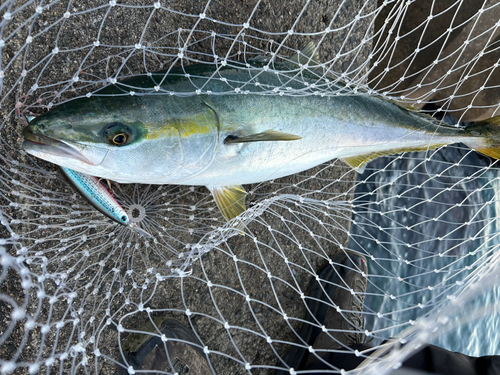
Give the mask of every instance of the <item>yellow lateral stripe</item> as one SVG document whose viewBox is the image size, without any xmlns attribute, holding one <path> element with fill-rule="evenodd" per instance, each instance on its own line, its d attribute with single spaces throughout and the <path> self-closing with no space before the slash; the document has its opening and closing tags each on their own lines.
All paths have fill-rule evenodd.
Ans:
<svg viewBox="0 0 500 375">
<path fill-rule="evenodd" d="M 210 132 L 217 131 L 217 123 L 212 121 L 211 117 L 200 114 L 181 119 L 180 119 L 156 126 L 146 124 L 147 133 L 145 137 L 148 140 L 152 140 L 167 137 L 175 137 L 179 136 L 183 138 L 186 138 L 196 134 L 209 134 Z"/>
</svg>

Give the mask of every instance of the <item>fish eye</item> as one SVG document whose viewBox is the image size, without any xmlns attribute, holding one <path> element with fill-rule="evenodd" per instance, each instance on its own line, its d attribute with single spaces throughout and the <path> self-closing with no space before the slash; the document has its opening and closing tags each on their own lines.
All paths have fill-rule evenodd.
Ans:
<svg viewBox="0 0 500 375">
<path fill-rule="evenodd" d="M 121 217 L 121 220 L 124 222 L 128 221 L 127 220 L 127 218 L 125 215 Z"/>
<path fill-rule="evenodd" d="M 103 129 L 101 133 L 104 139 L 110 144 L 116 146 L 123 146 L 130 143 L 133 140 L 135 133 L 134 129 L 122 123 L 117 122 L 113 122 L 106 125 Z"/>
<path fill-rule="evenodd" d="M 123 145 L 127 140 L 127 135 L 124 133 L 117 133 L 112 139 L 112 143 L 119 146 L 119 145 Z M 123 218 L 122 219 L 123 221 Z"/>
</svg>

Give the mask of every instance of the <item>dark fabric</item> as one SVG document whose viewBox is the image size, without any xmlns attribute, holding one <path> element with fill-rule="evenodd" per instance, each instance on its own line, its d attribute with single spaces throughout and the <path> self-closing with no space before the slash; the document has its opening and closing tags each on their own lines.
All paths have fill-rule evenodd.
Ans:
<svg viewBox="0 0 500 375">
<path fill-rule="evenodd" d="M 475 357 L 467 356 L 463 354 L 449 351 L 433 345 L 428 345 L 410 357 L 403 363 L 403 367 L 411 368 L 417 370 L 438 374 L 447 375 L 500 375 L 500 356 L 489 356 Z M 353 369 L 363 362 L 364 357 L 358 357 L 352 352 L 348 353 L 329 353 L 323 357 L 324 361 L 319 360 L 302 370 L 316 370 L 337 368 L 348 371 Z M 372 349 L 369 345 L 357 344 L 349 347 L 353 350 L 363 351 Z"/>
<path fill-rule="evenodd" d="M 352 260 L 343 253 L 339 253 L 332 257 L 332 262 L 338 266 L 333 268 L 329 263 L 323 267 L 319 273 L 319 279 L 323 281 L 321 284 L 314 278 L 311 279 L 308 295 L 309 298 L 306 299 L 307 309 L 305 320 L 309 322 L 316 322 L 322 325 L 326 318 L 327 313 L 331 310 L 326 301 L 329 301 L 337 289 L 337 285 L 341 285 L 341 281 L 345 279 L 348 272 L 353 269 L 360 268 L 356 265 L 353 265 Z M 297 369 L 305 366 L 308 358 L 308 351 L 302 346 L 292 344 L 283 357 L 284 362 L 290 367 Z M 323 331 L 316 325 L 304 323 L 299 333 L 300 341 L 312 346 L 318 336 Z M 288 375 L 291 373 L 287 370 L 276 370 L 275 375 Z M 361 261 L 362 257 L 352 257 Z M 328 296 L 325 295 L 325 290 Z"/>
</svg>

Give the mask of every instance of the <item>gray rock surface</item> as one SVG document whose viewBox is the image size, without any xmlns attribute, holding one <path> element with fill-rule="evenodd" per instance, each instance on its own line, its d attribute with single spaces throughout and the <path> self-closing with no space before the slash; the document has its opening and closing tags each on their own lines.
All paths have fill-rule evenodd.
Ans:
<svg viewBox="0 0 500 375">
<path fill-rule="evenodd" d="M 352 23 L 356 14 L 369 14 L 375 7 L 374 1 L 313 1 L 308 3 L 298 0 L 285 2 L 247 0 L 202 2 L 193 0 L 163 1 L 159 10 L 141 8 L 143 1 L 121 1 L 112 8 L 108 2 L 86 1 L 55 3 L 36 16 L 37 3 L 27 3 L 25 8 L 14 13 L 19 4 L 0 10 L 0 16 L 10 8 L 13 16 L 1 31 L 5 44 L 1 56 L 4 73 L 1 101 L 0 155 L 3 161 L 2 209 L 18 239 L 4 227 L 2 234 L 12 255 L 25 253 L 32 262 L 26 265 L 34 275 L 47 274 L 46 280 L 34 280 L 29 293 L 20 286 L 21 277 L 14 272 L 1 284 L 1 293 L 13 295 L 20 305 L 28 300 L 27 314 L 34 317 L 39 325 L 29 332 L 24 328 L 25 319 L 17 323 L 9 319 L 13 306 L 5 302 L 0 308 L 4 314 L 2 328 L 14 327 L 8 344 L 0 348 L 2 358 L 11 358 L 18 347 L 21 359 L 28 363 L 65 352 L 78 341 L 86 343 L 86 357 L 89 373 L 113 374 L 116 364 L 110 359 L 119 357 L 119 341 L 152 317 L 167 316 L 175 317 L 192 327 L 212 353 L 209 358 L 215 371 L 220 374 L 246 373 L 245 364 L 250 363 L 254 373 L 270 373 L 269 366 L 281 366 L 279 358 L 295 338 L 306 310 L 299 294 L 306 293 L 310 278 L 346 243 L 351 214 L 348 206 L 335 208 L 286 200 L 277 202 L 249 225 L 246 236 L 235 236 L 220 244 L 193 264 L 192 273 L 181 278 L 170 276 L 171 263 L 190 244 L 208 242 L 201 237 L 212 227 L 222 226 L 223 222 L 205 188 L 129 186 L 112 185 L 124 207 L 142 207 L 158 241 L 147 243 L 104 219 L 77 195 L 50 164 L 30 158 L 21 151 L 23 118 L 30 111 L 40 114 L 49 103 L 55 104 L 99 88 L 110 78 L 164 69 L 174 62 L 179 49 L 189 40 L 185 58 L 213 61 L 213 54 L 239 59 L 244 51 L 242 43 L 233 46 L 234 34 L 248 42 L 247 53 L 272 50 L 286 56 L 312 41 L 319 43 L 319 56 L 336 72 L 347 72 L 359 79 L 367 69 L 357 69 L 366 63 L 371 46 L 359 44 L 371 34 L 372 18 L 368 17 Z M 250 205 L 280 194 L 298 194 L 304 197 L 336 201 L 350 201 L 356 175 L 337 161 L 298 175 L 248 188 Z M 50 371 L 83 373 L 81 352 L 72 360 L 60 361 L 57 355 Z M 37 290 L 44 290 L 47 296 L 38 303 Z M 140 54 L 133 49 L 137 42 L 146 47 Z M 67 303 L 70 290 L 78 293 L 72 302 Z M 55 327 L 56 321 L 66 321 L 64 327 Z M 50 322 L 48 331 L 42 334 L 42 326 Z M 56 296 L 55 302 L 49 303 L 49 296 Z M 17 104 L 21 116 L 14 115 Z M 101 356 L 95 357 L 95 348 L 99 349 Z M 24 42 L 31 37 L 29 47 Z M 333 31 L 325 34 L 327 26 Z"/>
<path fill-rule="evenodd" d="M 403 9 L 398 2 L 390 4 L 382 9 L 375 25 L 376 29 L 380 31 L 374 41 L 374 54 L 379 64 L 370 72 L 370 86 L 380 91 L 386 91 L 394 97 L 404 96 L 408 99 L 422 101 L 415 106 L 422 107 L 429 101 L 463 121 L 475 121 L 482 120 L 498 115 L 498 106 L 500 99 L 498 64 L 500 53 L 497 47 L 499 35 L 499 31 L 496 25 L 500 16 L 500 1 L 490 0 L 483 2 L 456 2 L 452 0 L 437 1 L 433 0 L 420 0 Z"/>
</svg>

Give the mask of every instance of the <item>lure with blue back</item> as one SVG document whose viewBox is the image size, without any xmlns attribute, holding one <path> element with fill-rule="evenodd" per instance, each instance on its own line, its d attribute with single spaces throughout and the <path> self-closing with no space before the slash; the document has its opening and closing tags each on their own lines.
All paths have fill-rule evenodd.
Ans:
<svg viewBox="0 0 500 375">
<path fill-rule="evenodd" d="M 153 237 L 148 233 L 140 228 L 131 220 L 126 212 L 103 185 L 99 181 L 96 177 L 91 176 L 63 167 L 59 167 L 63 173 L 76 189 L 99 211 L 112 220 L 120 224 L 128 227 L 136 231 L 143 236 L 148 237 Z"/>
</svg>

